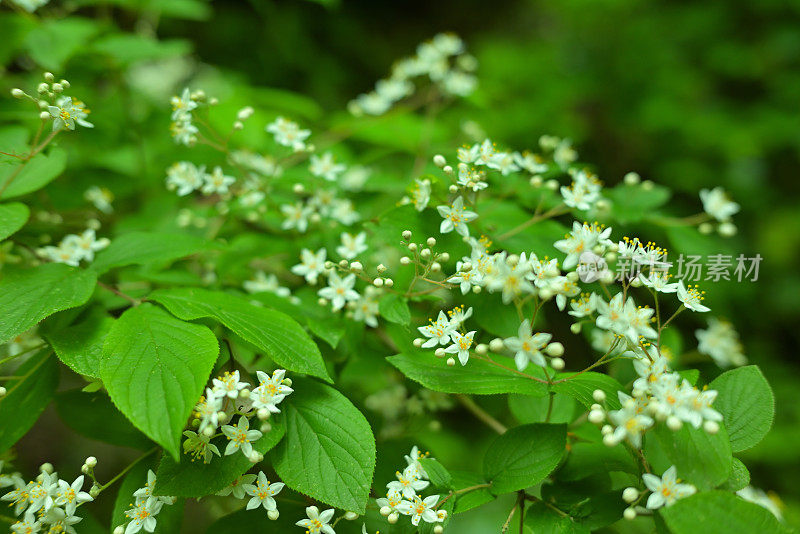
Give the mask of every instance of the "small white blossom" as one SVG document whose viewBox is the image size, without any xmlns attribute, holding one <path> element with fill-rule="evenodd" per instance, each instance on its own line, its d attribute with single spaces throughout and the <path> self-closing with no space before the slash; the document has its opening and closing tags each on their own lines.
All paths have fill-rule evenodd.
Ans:
<svg viewBox="0 0 800 534">
<path fill-rule="evenodd" d="M 220 194 L 226 194 L 229 190 L 229 186 L 235 182 L 235 178 L 224 174 L 221 167 L 216 166 L 210 174 L 206 172 L 203 176 L 204 184 L 202 187 L 202 193 L 207 194 L 211 194 L 215 193 Z"/>
<path fill-rule="evenodd" d="M 453 340 L 453 344 L 444 349 L 446 353 L 457 354 L 458 359 L 462 366 L 467 364 L 470 354 L 469 350 L 472 345 L 474 336 L 476 332 L 474 330 L 463 335 L 457 332 L 453 332 L 451 336 Z"/>
<path fill-rule="evenodd" d="M 670 506 L 679 499 L 692 495 L 696 492 L 696 488 L 690 484 L 681 484 L 677 476 L 676 466 L 672 466 L 664 472 L 661 478 L 655 475 L 648 473 L 643 474 L 642 478 L 647 488 L 652 492 L 648 499 L 647 504 L 648 509 L 657 509 L 663 506 Z"/>
<path fill-rule="evenodd" d="M 546 361 L 541 351 L 543 350 L 552 338 L 552 335 L 548 333 L 542 333 L 532 334 L 530 321 L 526 318 L 520 325 L 517 336 L 505 339 L 504 343 L 511 351 L 515 352 L 514 358 L 517 368 L 521 371 L 525 369 L 531 362 L 542 367 L 546 367 Z"/>
<path fill-rule="evenodd" d="M 270 483 L 264 473 L 261 470 L 258 474 L 256 484 L 248 484 L 243 486 L 246 493 L 252 497 L 247 504 L 246 509 L 251 510 L 263 506 L 264 510 L 271 511 L 277 510 L 277 504 L 274 497 L 284 488 L 285 484 L 280 482 Z"/>
<path fill-rule="evenodd" d="M 321 156 L 311 155 L 309 169 L 314 176 L 321 177 L 328 181 L 335 181 L 338 176 L 346 170 L 346 166 L 343 164 L 339 164 L 335 163 L 333 156 L 330 152 L 326 152 Z"/>
<path fill-rule="evenodd" d="M 307 534 L 335 534 L 335 531 L 329 523 L 334 515 L 334 509 L 330 509 L 320 512 L 316 506 L 311 506 L 306 508 L 306 513 L 309 519 L 304 519 L 296 522 L 296 525 L 307 529 Z"/>
<path fill-rule="evenodd" d="M 328 278 L 328 286 L 319 290 L 318 295 L 329 300 L 332 304 L 334 311 L 342 309 L 347 302 L 359 299 L 360 295 L 353 289 L 356 279 L 354 274 L 350 274 L 341 279 L 335 271 L 330 271 Z"/>
<path fill-rule="evenodd" d="M 443 220 L 440 226 L 440 232 L 444 234 L 454 230 L 461 235 L 465 237 L 469 235 L 469 230 L 467 224 L 478 217 L 476 213 L 465 209 L 463 203 L 463 199 L 460 195 L 450 206 L 443 205 L 436 207 Z"/>
<path fill-rule="evenodd" d="M 226 456 L 233 454 L 240 449 L 247 458 L 253 451 L 251 443 L 261 438 L 263 434 L 259 431 L 249 429 L 249 419 L 244 415 L 240 417 L 238 426 L 226 425 L 222 427 L 222 432 L 229 440 L 228 444 L 225 451 Z"/>
<path fill-rule="evenodd" d="M 340 237 L 342 244 L 336 248 L 336 252 L 343 258 L 350 260 L 355 259 L 360 254 L 367 250 L 369 248 L 366 244 L 366 233 L 363 232 L 353 235 L 348 232 L 343 232 Z"/>
<path fill-rule="evenodd" d="M 730 221 L 731 217 L 739 211 L 741 207 L 737 203 L 732 201 L 722 187 L 718 186 L 710 190 L 706 189 L 700 190 L 700 197 L 704 207 L 704 211 L 715 219 L 721 222 L 726 222 Z"/>
<path fill-rule="evenodd" d="M 293 266 L 290 271 L 299 276 L 303 276 L 308 283 L 312 284 L 316 284 L 319 276 L 325 269 L 325 265 L 327 254 L 326 248 L 322 247 L 315 253 L 308 249 L 302 248 L 300 257 L 301 263 Z"/>
</svg>

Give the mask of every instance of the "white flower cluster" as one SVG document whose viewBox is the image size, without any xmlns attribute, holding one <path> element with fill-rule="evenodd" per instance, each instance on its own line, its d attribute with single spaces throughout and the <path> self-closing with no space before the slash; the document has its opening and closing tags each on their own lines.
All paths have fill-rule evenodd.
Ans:
<svg viewBox="0 0 800 534">
<path fill-rule="evenodd" d="M 153 532 L 157 524 L 156 516 L 160 513 L 164 505 L 173 505 L 178 499 L 173 496 L 157 496 L 152 493 L 156 482 L 156 475 L 152 470 L 148 470 L 147 477 L 147 481 L 144 487 L 137 489 L 133 494 L 135 499 L 131 509 L 125 511 L 125 516 L 131 520 L 125 524 L 117 526 L 114 530 L 114 534 L 134 534 L 143 530 L 147 532 Z"/>
<path fill-rule="evenodd" d="M 465 311 L 462 305 L 446 313 L 441 310 L 435 322 L 432 318 L 426 326 L 418 327 L 418 331 L 425 337 L 414 339 L 414 346 L 425 348 L 431 348 L 440 346 L 444 347 L 437 351 L 437 355 L 442 356 L 446 354 L 455 354 L 462 365 L 466 365 L 470 355 L 470 351 L 476 331 L 467 332 L 463 326 L 465 321 L 472 315 L 474 309 L 470 308 Z M 455 362 L 448 362 L 450 366 Z"/>
<path fill-rule="evenodd" d="M 113 193 L 106 187 L 93 186 L 84 191 L 84 199 L 91 203 L 100 211 L 106 214 L 113 213 L 113 208 L 112 203 L 114 199 Z"/>
<path fill-rule="evenodd" d="M 311 135 L 311 131 L 306 129 L 301 129 L 297 123 L 279 116 L 272 123 L 268 124 L 265 128 L 267 132 L 273 134 L 275 140 L 279 145 L 292 148 L 296 152 L 307 150 L 306 140 Z"/>
<path fill-rule="evenodd" d="M 706 432 L 714 434 L 719 430 L 719 423 L 724 417 L 712 407 L 718 391 L 707 389 L 698 389 L 680 375 L 669 368 L 666 358 L 653 352 L 646 359 L 630 352 L 624 354 L 634 357 L 633 365 L 639 377 L 633 384 L 632 396 L 618 391 L 621 409 L 606 412 L 600 404 L 593 405 L 588 420 L 599 425 L 606 417 L 611 424 L 603 425 L 604 444 L 613 446 L 627 439 L 634 447 L 640 448 L 643 434 L 655 425 L 655 421 L 665 421 L 668 428 L 677 432 L 686 422 L 695 428 L 703 427 Z M 598 389 L 595 393 L 595 399 L 602 403 L 606 395 Z"/>
<path fill-rule="evenodd" d="M 219 435 L 217 431 L 219 427 L 228 441 L 224 454 L 231 455 L 239 451 L 253 463 L 258 463 L 263 459 L 263 455 L 253 449 L 252 443 L 261 438 L 264 432 L 268 432 L 272 428 L 266 421 L 272 414 L 281 412 L 277 407 L 293 390 L 290 386 L 292 381 L 285 377 L 285 370 L 279 368 L 271 375 L 257 370 L 259 385 L 251 390 L 251 384 L 241 380 L 239 371 L 227 372 L 212 381 L 212 387 L 206 389 L 206 395 L 200 398 L 195 410 L 193 425 L 197 426 L 197 432 L 185 430 L 184 452 L 202 460 L 206 463 L 210 463 L 214 455 L 221 456 L 219 449 L 211 440 Z M 250 429 L 250 419 L 254 415 L 262 422 L 260 430 Z M 239 419 L 236 425 L 224 423 L 231 421 L 238 413 Z"/>
<path fill-rule="evenodd" d="M 665 471 L 661 477 L 650 473 L 643 473 L 642 479 L 646 488 L 650 493 L 645 507 L 650 510 L 655 510 L 662 507 L 669 507 L 678 500 L 695 494 L 697 490 L 692 484 L 682 483 L 677 476 L 677 468 L 673 465 Z M 637 516 L 636 504 L 644 497 L 645 492 L 640 493 L 636 487 L 628 487 L 623 492 L 623 500 L 632 505 L 623 512 L 625 519 L 632 520 Z"/>
<path fill-rule="evenodd" d="M 284 204 L 279 207 L 285 218 L 280 227 L 285 230 L 295 230 L 304 234 L 309 228 L 309 223 L 319 223 L 323 218 L 327 218 L 349 227 L 360 219 L 360 215 L 355 211 L 351 200 L 337 197 L 335 191 L 320 188 L 304 201 L 299 201 L 293 204 Z M 300 194 L 305 193 L 303 186 L 294 188 L 296 192 Z"/>
<path fill-rule="evenodd" d="M 572 173 L 572 182 L 570 186 L 562 186 L 560 190 L 564 203 L 569 207 L 584 211 L 588 211 L 594 208 L 601 199 L 601 194 L 602 186 L 599 180 L 594 176 L 585 171 L 581 170 Z"/>
<path fill-rule="evenodd" d="M 397 480 L 392 481 L 387 484 L 387 497 L 377 498 L 376 502 L 380 509 L 381 515 L 385 516 L 390 524 L 396 523 L 400 515 L 409 516 L 412 524 L 417 527 L 421 520 L 427 523 L 440 523 L 445 521 L 447 517 L 447 511 L 438 509 L 439 495 L 431 495 L 424 498 L 418 494 L 430 485 L 427 473 L 419 461 L 429 455 L 419 453 L 418 447 L 414 446 L 405 458 L 407 465 L 402 471 L 396 471 Z M 443 529 L 440 524 L 435 526 L 434 532 L 441 533 Z"/>
<path fill-rule="evenodd" d="M 729 322 L 712 317 L 709 321 L 707 330 L 699 329 L 695 331 L 698 342 L 698 351 L 711 357 L 720 367 L 741 366 L 747 364 L 747 358 L 743 353 L 743 349 L 737 332 Z"/>
<path fill-rule="evenodd" d="M 48 261 L 67 264 L 73 266 L 78 266 L 81 260 L 89 262 L 93 261 L 96 252 L 105 248 L 109 245 L 110 241 L 106 238 L 97 238 L 94 229 L 88 229 L 79 235 L 73 234 L 65 236 L 57 246 L 48 246 L 37 249 L 37 254 Z"/>
<path fill-rule="evenodd" d="M 69 81 L 62 79 L 56 83 L 53 73 L 47 72 L 44 75 L 44 81 L 37 86 L 37 96 L 30 95 L 21 89 L 17 88 L 12 89 L 11 94 L 17 98 L 26 98 L 34 102 L 41 111 L 39 116 L 42 121 L 54 120 L 52 129 L 54 133 L 65 129 L 74 131 L 77 125 L 87 128 L 93 128 L 93 124 L 86 120 L 90 112 L 83 102 L 63 94 L 64 90 L 69 89 L 70 85 Z M 16 2 L 31 12 L 46 2 L 28 1 L 30 2 Z"/>
<path fill-rule="evenodd" d="M 718 222 L 717 231 L 724 236 L 731 236 L 737 233 L 737 227 L 731 222 L 732 216 L 739 212 L 740 208 L 739 204 L 731 200 L 729 196 L 722 187 L 719 186 L 712 189 L 705 189 L 701 190 L 699 195 L 702 202 L 705 213 Z M 713 226 L 707 227 L 710 231 Z"/>
<path fill-rule="evenodd" d="M 99 486 L 93 486 L 91 494 L 83 491 L 84 476 L 80 475 L 71 483 L 58 477 L 50 464 L 44 464 L 35 480 L 26 483 L 19 473 L 5 474 L 0 473 L 0 487 L 14 487 L 11 491 L 3 495 L 0 500 L 9 502 L 9 506 L 14 506 L 14 515 L 23 517 L 9 528 L 15 533 L 36 533 L 44 529 L 48 532 L 57 532 L 75 534 L 74 525 L 81 521 L 81 517 L 75 515 L 77 507 L 87 502 L 92 501 L 99 491 Z M 91 457 L 86 461 L 92 461 L 96 464 L 95 458 Z M 0 472 L 4 462 L 0 461 Z"/>
<path fill-rule="evenodd" d="M 252 279 L 243 282 L 243 287 L 247 292 L 252 294 L 264 292 L 272 293 L 278 296 L 286 298 L 293 299 L 290 289 L 285 287 L 281 286 L 276 274 L 271 274 L 267 275 L 263 270 L 257 270 Z"/>
<path fill-rule="evenodd" d="M 201 91 L 193 93 L 186 87 L 181 94 L 173 96 L 171 100 L 172 112 L 170 130 L 174 140 L 178 144 L 189 146 L 193 146 L 197 141 L 198 128 L 192 122 L 192 113 L 198 106 L 200 101 L 205 100 L 205 94 Z"/>
<path fill-rule="evenodd" d="M 415 89 L 413 78 L 425 76 L 444 94 L 462 97 L 470 95 L 477 85 L 477 80 L 473 73 L 477 67 L 477 62 L 473 56 L 466 54 L 463 41 L 457 35 L 442 33 L 416 47 L 416 55 L 402 59 L 396 62 L 389 77 L 376 82 L 374 90 L 368 93 L 360 95 L 348 104 L 349 111 L 354 115 L 383 115 L 397 102 L 412 95 Z"/>
<path fill-rule="evenodd" d="M 198 167 L 187 161 L 182 161 L 174 164 L 167 170 L 166 187 L 170 190 L 175 190 L 179 196 L 185 196 L 196 190 L 200 190 L 203 194 L 208 195 L 214 194 L 225 195 L 229 194 L 229 188 L 235 181 L 235 177 L 225 175 L 221 167 L 216 165 L 211 173 L 205 172 L 205 166 Z"/>
<path fill-rule="evenodd" d="M 230 485 L 216 494 L 220 496 L 227 496 L 232 495 L 238 499 L 243 499 L 249 496 L 250 497 L 246 506 L 247 511 L 261 507 L 264 507 L 270 520 L 278 520 L 279 514 L 275 497 L 286 485 L 281 482 L 270 482 L 263 471 L 259 471 L 258 474 L 244 474 L 239 477 Z"/>
</svg>

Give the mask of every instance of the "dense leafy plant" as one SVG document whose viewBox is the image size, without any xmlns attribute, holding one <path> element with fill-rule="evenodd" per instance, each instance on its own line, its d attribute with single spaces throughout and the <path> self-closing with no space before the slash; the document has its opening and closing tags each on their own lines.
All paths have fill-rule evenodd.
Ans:
<svg viewBox="0 0 800 534">
<path fill-rule="evenodd" d="M 340 113 L 325 117 L 312 101 L 278 91 L 238 90 L 201 73 L 171 97 L 171 116 L 157 81 L 176 67 L 168 59 L 183 45 L 110 29 L 96 20 L 54 12 L 42 22 L 15 15 L 3 19 L 33 62 L 54 70 L 70 59 L 63 42 L 49 49 L 43 36 L 61 36 L 73 49 L 115 64 L 134 103 L 125 113 L 154 116 L 150 135 L 167 139 L 167 115 L 174 144 L 139 141 L 166 163 L 161 174 L 140 198 L 124 182 L 139 179 L 139 156 L 113 117 L 126 117 L 108 95 L 96 103 L 83 95 L 93 90 L 46 73 L 32 85 L 13 89 L 19 122 L 0 129 L 0 231 L 3 268 L 0 284 L 0 336 L 4 385 L 0 392 L 0 450 L 5 454 L 1 482 L 16 518 L 3 516 L 15 532 L 103 530 L 86 510 L 104 491 L 117 490 L 111 532 L 178 532 L 185 500 L 223 496 L 210 532 L 235 532 L 255 525 L 265 531 L 350 532 L 439 532 L 458 529 L 459 514 L 497 501 L 508 505 L 502 531 L 588 532 L 627 520 L 666 532 L 786 532 L 770 499 L 749 485 L 748 468 L 733 455 L 756 445 L 770 429 L 774 411 L 772 391 L 757 366 L 747 366 L 736 332 L 720 318 L 697 331 L 697 355 L 730 369 L 713 379 L 673 364 L 689 342 L 675 325 L 704 324 L 709 308 L 699 288 L 670 275 L 666 242 L 680 252 L 716 253 L 736 230 L 731 218 L 740 208 L 719 188 L 700 191 L 703 212 L 687 216 L 669 205 L 671 190 L 630 173 L 615 187 L 606 188 L 568 140 L 546 135 L 522 152 L 490 142 L 460 100 L 475 97 L 477 63 L 457 36 L 440 33 Z M 144 453 L 116 476 L 101 481 L 94 455 L 87 458 L 74 481 L 61 479 L 49 462 L 36 474 L 13 471 L 13 446 L 32 428 L 51 399 L 68 426 L 97 440 L 140 448 Z M 467 471 L 448 466 L 446 449 L 477 444 L 483 449 Z M 441 436 L 433 456 L 407 440 L 422 428 Z M 475 418 L 462 428 L 442 426 L 457 405 Z M 89 183 L 69 174 L 76 152 L 88 160 Z M 732 276 L 750 276 L 758 265 L 733 256 Z M 125 176 L 113 194 L 101 177 L 109 171 Z M 174 2 L 181 17 L 204 4 Z M 14 3 L 32 12 L 36 3 Z"/>
</svg>

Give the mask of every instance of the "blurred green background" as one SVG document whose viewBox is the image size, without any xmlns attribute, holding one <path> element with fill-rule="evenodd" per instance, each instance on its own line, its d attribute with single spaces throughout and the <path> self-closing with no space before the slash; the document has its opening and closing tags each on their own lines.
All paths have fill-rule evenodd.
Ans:
<svg viewBox="0 0 800 534">
<path fill-rule="evenodd" d="M 129 227 L 176 208 L 176 198 L 151 202 L 146 190 L 162 188 L 164 167 L 189 152 L 175 148 L 168 136 L 168 96 L 186 80 L 220 97 L 223 107 L 234 110 L 244 104 L 279 109 L 307 122 L 344 110 L 348 101 L 387 74 L 393 61 L 412 53 L 418 43 L 443 30 L 458 33 L 478 60 L 479 90 L 465 102 L 442 113 L 440 121 L 454 126 L 473 120 L 494 140 L 519 149 L 534 148 L 542 133 L 572 138 L 584 161 L 593 163 L 604 182 L 615 185 L 628 170 L 674 189 L 673 209 L 684 216 L 699 211 L 697 190 L 722 184 L 743 207 L 735 219 L 740 232 L 729 244 L 731 252 L 763 256 L 759 281 L 709 288 L 711 307 L 724 313 L 738 328 L 750 362 L 761 365 L 777 396 L 775 428 L 761 444 L 742 455 L 756 486 L 775 492 L 785 504 L 784 513 L 790 524 L 800 525 L 800 422 L 798 344 L 800 317 L 800 180 L 796 179 L 800 161 L 800 1 L 766 0 L 649 1 L 645 0 L 475 1 L 362 2 L 143 0 L 56 0 L 36 16 L 19 15 L 0 3 L 0 89 L 36 84 L 43 68 L 70 79 L 74 94 L 89 103 L 97 129 L 63 141 L 71 149 L 69 176 L 51 187 L 79 191 L 102 181 L 118 198 L 141 211 L 141 220 L 128 220 Z M 47 438 L 62 423 L 50 412 L 26 440 L 22 459 L 32 470 L 38 458 L 80 464 L 88 449 L 98 445 L 74 438 L 58 453 Z M 0 120 L 30 121 L 31 112 L 8 98 L 0 102 Z M 504 505 L 485 515 L 486 531 L 474 516 L 475 532 L 488 532 L 509 509 Z M 82 202 L 77 193 L 73 203 L 56 194 L 54 209 L 73 209 Z M 470 465 L 469 450 L 453 452 L 457 464 Z M 704 325 L 700 321 L 683 317 L 684 333 Z"/>
</svg>

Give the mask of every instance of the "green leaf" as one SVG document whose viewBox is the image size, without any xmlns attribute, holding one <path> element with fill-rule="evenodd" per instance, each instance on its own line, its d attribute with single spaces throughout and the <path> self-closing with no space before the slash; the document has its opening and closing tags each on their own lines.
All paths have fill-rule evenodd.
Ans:
<svg viewBox="0 0 800 534">
<path fill-rule="evenodd" d="M 128 524 L 129 518 L 123 513 L 131 508 L 134 501 L 133 493 L 138 489 L 144 487 L 147 481 L 147 471 L 154 468 L 154 460 L 151 456 L 133 466 L 123 480 L 119 487 L 112 514 L 111 531 L 117 526 Z M 164 504 L 158 516 L 154 534 L 173 534 L 180 531 L 183 517 L 184 500 L 180 499 L 173 505 Z"/>
<path fill-rule="evenodd" d="M 432 351 L 394 355 L 386 359 L 405 375 L 429 389 L 446 393 L 479 394 L 520 393 L 536 396 L 547 395 L 547 385 L 537 381 L 532 376 L 527 378 L 514 370 L 506 364 L 514 365 L 510 359 L 493 355 L 492 359 L 508 368 L 497 367 L 485 361 L 473 358 L 469 360 L 466 366 L 448 367 L 443 359 L 435 357 Z"/>
<path fill-rule="evenodd" d="M 92 315 L 82 323 L 67 328 L 55 329 L 46 333 L 45 337 L 55 351 L 60 360 L 77 373 L 94 378 L 98 378 L 104 340 L 114 323 L 114 319 L 102 313 Z"/>
<path fill-rule="evenodd" d="M 766 509 L 754 503 L 745 500 L 731 493 L 720 491 L 710 491 L 694 495 L 680 500 L 670 507 L 662 509 L 659 513 L 673 534 L 695 534 L 699 532 L 732 534 L 739 533 L 745 534 L 756 533 L 787 534 L 792 531 L 776 519 L 774 515 Z"/>
<path fill-rule="evenodd" d="M 40 189 L 45 186 L 61 174 L 65 170 L 67 158 L 66 152 L 59 148 L 52 148 L 47 155 L 43 153 L 38 154 L 26 163 L 20 163 L 16 165 L 0 167 L 0 185 L 11 180 L 5 190 L 0 193 L 0 198 L 8 199 L 24 195 Z"/>
<path fill-rule="evenodd" d="M 519 422 L 523 424 L 540 422 L 561 423 L 569 423 L 574 420 L 577 404 L 574 399 L 567 395 L 558 393 L 554 394 L 549 420 L 546 421 L 550 402 L 550 395 L 538 397 L 528 395 L 508 394 L 508 403 L 510 411 Z"/>
<path fill-rule="evenodd" d="M 738 491 L 750 484 L 750 475 L 748 469 L 739 458 L 733 458 L 731 474 L 727 481 L 720 485 L 719 489 L 733 492 Z"/>
<path fill-rule="evenodd" d="M 767 381 L 758 367 L 752 365 L 727 371 L 712 381 L 709 387 L 719 392 L 712 406 L 724 416 L 724 425 L 728 431 L 732 452 L 738 452 L 751 448 L 760 442 L 770 429 L 774 416 L 774 396 Z"/>
<path fill-rule="evenodd" d="M 0 399 L 0 452 L 5 451 L 17 442 L 34 424 L 51 400 L 58 383 L 58 367 L 56 359 L 52 357 L 50 351 L 42 351 L 31 357 L 17 369 L 15 376 L 22 377 L 8 383 L 8 393 Z"/>
<path fill-rule="evenodd" d="M 113 268 L 136 264 L 141 265 L 156 262 L 169 262 L 204 251 L 219 248 L 219 245 L 205 239 L 188 234 L 155 232 L 132 232 L 112 239 L 110 245 L 98 253 L 90 267 L 99 273 L 103 273 Z"/>
<path fill-rule="evenodd" d="M 82 305 L 90 298 L 95 288 L 96 278 L 93 272 L 85 271 L 59 263 L 43 264 L 42 265 L 6 276 L 0 282 L 0 318 L 0 344 L 28 330 L 53 313 Z"/>
<path fill-rule="evenodd" d="M 29 217 L 29 210 L 27 206 L 21 203 L 9 203 L 0 205 L 0 241 L 4 240 L 19 230 L 27 221 Z"/>
<path fill-rule="evenodd" d="M 168 456 L 163 456 L 158 468 L 155 490 L 156 495 L 170 495 L 184 497 L 200 497 L 215 494 L 232 483 L 241 475 L 254 466 L 252 462 L 241 453 L 221 457 L 214 456 L 211 462 L 206 464 L 200 459 L 195 460 L 186 454 L 182 455 L 179 463 Z M 281 440 L 285 432 L 285 427 L 282 416 L 270 418 L 272 429 L 252 444 L 254 450 L 265 455 L 270 450 Z M 224 454 L 227 439 L 221 438 L 214 441 L 220 452 Z"/>
<path fill-rule="evenodd" d="M 286 435 L 272 453 L 273 465 L 281 480 L 294 489 L 337 508 L 363 514 L 367 503 L 376 461 L 376 445 L 369 423 L 350 401 L 335 389 L 310 379 L 298 379 L 293 386 L 295 392 L 283 402 L 286 427 Z"/>
<path fill-rule="evenodd" d="M 431 483 L 438 488 L 447 489 L 452 488 L 452 477 L 446 468 L 436 460 L 432 458 L 421 458 L 420 462 L 427 475 Z"/>
<path fill-rule="evenodd" d="M 183 55 L 191 51 L 191 43 L 181 40 L 168 40 L 160 41 L 143 35 L 131 34 L 113 34 L 93 42 L 93 49 L 101 53 L 107 54 L 123 64 L 127 64 L 144 60 L 154 60 Z"/>
<path fill-rule="evenodd" d="M 615 379 L 606 374 L 589 371 L 580 374 L 574 373 L 560 373 L 555 375 L 552 390 L 569 395 L 588 408 L 597 402 L 593 399 L 593 392 L 598 389 L 606 392 L 606 405 L 612 410 L 621 408 L 617 392 L 623 390 L 622 385 Z"/>
<path fill-rule="evenodd" d="M 28 34 L 25 40 L 26 47 L 32 58 L 42 67 L 57 72 L 63 71 L 65 62 L 82 48 L 86 43 L 99 29 L 100 22 L 72 15 L 61 19 L 51 18 L 45 19 L 42 23 Z"/>
<path fill-rule="evenodd" d="M 623 447 L 609 447 L 603 444 L 578 442 L 572 445 L 566 461 L 557 474 L 558 480 L 574 481 L 592 475 L 617 471 L 638 474 L 638 461 Z"/>
<path fill-rule="evenodd" d="M 100 370 L 100 375 L 114 404 L 145 434 L 163 447 L 177 460 L 179 454 L 181 432 L 207 382 L 219 350 L 216 338 L 207 327 L 178 320 L 154 305 L 143 304 L 126 311 L 116 322 L 106 336 Z"/>
<path fill-rule="evenodd" d="M 394 293 L 386 293 L 379 301 L 379 309 L 380 315 L 390 322 L 406 325 L 410 323 L 411 317 L 409 307 L 406 299 L 401 296 Z"/>
<path fill-rule="evenodd" d="M 455 513 L 460 513 L 465 512 L 492 501 L 495 500 L 495 496 L 486 487 L 459 494 L 456 498 Z M 460 490 L 488 483 L 485 479 L 476 473 L 465 471 L 451 471 L 453 482 L 453 489 Z"/>
<path fill-rule="evenodd" d="M 574 522 L 572 518 L 560 515 L 540 501 L 534 503 L 526 510 L 525 519 L 525 525 L 529 527 L 534 534 L 589 534 L 590 530 L 579 523 Z"/>
<path fill-rule="evenodd" d="M 490 489 L 494 494 L 508 493 L 536 485 L 553 471 L 564 455 L 566 443 L 566 424 L 530 424 L 512 428 L 497 438 L 485 453 L 484 460 L 484 477 L 493 484 Z"/>
<path fill-rule="evenodd" d="M 687 480 L 693 484 L 700 490 L 706 490 L 717 486 L 727 480 L 731 472 L 732 458 L 730 444 L 723 424 L 718 432 L 714 434 L 709 434 L 702 429 L 696 429 L 686 424 L 678 431 L 672 431 L 664 425 L 657 425 L 654 435 L 661 449 L 670 462 L 676 466 L 679 477 Z M 661 466 L 665 469 L 670 466 Z M 653 440 L 653 435 L 648 437 Z"/>
<path fill-rule="evenodd" d="M 76 389 L 56 394 L 55 406 L 60 418 L 71 428 L 80 434 L 93 439 L 114 445 L 146 450 L 154 446 L 153 442 L 146 437 L 131 424 L 113 404 L 104 392 L 89 393 Z"/>
<path fill-rule="evenodd" d="M 620 184 L 613 188 L 605 189 L 604 193 L 613 203 L 611 210 L 614 218 L 622 223 L 638 222 L 656 209 L 664 205 L 669 199 L 671 195 L 669 188 L 659 185 L 647 188 L 641 184 L 634 185 Z"/>
<path fill-rule="evenodd" d="M 288 370 L 315 376 L 332 383 L 318 347 L 300 325 L 286 314 L 254 305 L 246 299 L 232 294 L 195 288 L 180 288 L 154 291 L 149 297 L 165 306 L 171 313 L 185 320 L 193 320 L 205 317 L 214 318 L 247 341 L 262 350 L 279 365 Z"/>
</svg>

